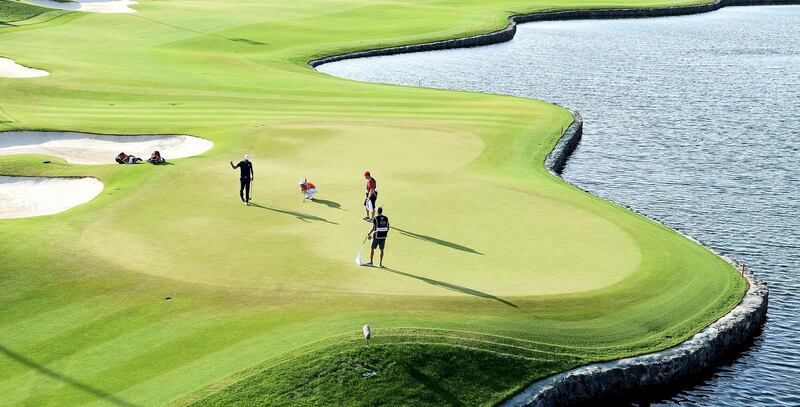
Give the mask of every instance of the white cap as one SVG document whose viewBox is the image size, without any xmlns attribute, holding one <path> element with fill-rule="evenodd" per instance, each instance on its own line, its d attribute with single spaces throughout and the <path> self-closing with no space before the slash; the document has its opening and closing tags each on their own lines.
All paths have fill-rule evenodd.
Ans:
<svg viewBox="0 0 800 407">
<path fill-rule="evenodd" d="M 249 161 L 250 159 L 250 155 L 245 154 L 244 156 L 244 160 L 245 160 Z"/>
<path fill-rule="evenodd" d="M 299 182 L 300 185 L 302 185 L 306 183 L 306 179 L 304 178 L 305 179 L 300 179 Z"/>
</svg>

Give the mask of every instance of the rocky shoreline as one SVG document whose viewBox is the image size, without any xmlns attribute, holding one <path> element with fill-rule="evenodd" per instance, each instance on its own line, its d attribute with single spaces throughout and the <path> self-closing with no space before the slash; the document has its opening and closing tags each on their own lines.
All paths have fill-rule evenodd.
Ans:
<svg viewBox="0 0 800 407">
<path fill-rule="evenodd" d="M 535 407 L 573 405 L 593 400 L 612 399 L 631 394 L 641 394 L 648 390 L 666 388 L 696 376 L 713 367 L 721 360 L 747 343 L 759 332 L 766 319 L 768 303 L 768 287 L 748 272 L 743 272 L 744 277 L 748 280 L 749 288 L 742 300 L 733 310 L 686 341 L 674 347 L 662 351 L 625 359 L 585 366 L 535 382 L 524 390 L 500 405 L 505 406 L 531 406 Z"/>
<path fill-rule="evenodd" d="M 742 267 L 742 274 L 747 280 L 749 287 L 739 304 L 727 314 L 677 346 L 661 351 L 624 359 L 588 365 L 565 372 L 534 382 L 521 392 L 502 403 L 504 407 L 514 407 L 525 406 L 536 407 L 572 405 L 606 399 L 624 399 L 626 395 L 641 394 L 646 391 L 667 388 L 692 378 L 715 366 L 722 360 L 742 347 L 760 332 L 767 318 L 768 298 L 768 285 Z M 572 111 L 574 120 L 545 159 L 545 167 L 557 177 L 581 140 L 583 123 L 580 113 Z M 684 234 L 688 239 L 696 240 Z"/>
<path fill-rule="evenodd" d="M 583 120 L 581 114 L 573 110 L 569 110 L 573 117 L 573 121 L 550 152 L 545 158 L 544 165 L 554 175 L 559 176 L 564 168 L 568 160 L 577 147 L 582 137 L 583 131 Z"/>
</svg>

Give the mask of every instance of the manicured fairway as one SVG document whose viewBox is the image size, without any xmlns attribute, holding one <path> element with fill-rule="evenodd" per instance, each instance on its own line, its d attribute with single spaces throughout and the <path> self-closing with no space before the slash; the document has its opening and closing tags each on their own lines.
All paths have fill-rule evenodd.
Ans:
<svg viewBox="0 0 800 407">
<path fill-rule="evenodd" d="M 572 119 L 567 111 L 547 103 L 510 97 L 364 84 L 325 76 L 305 66 L 309 59 L 351 50 L 472 34 L 504 27 L 507 15 L 558 8 L 673 5 L 685 2 L 631 1 L 580 2 L 514 1 L 327 1 L 199 0 L 141 1 L 133 15 L 60 13 L 56 18 L 42 18 L 12 2 L 0 0 L 0 21 L 41 18 L 41 23 L 0 28 L 0 55 L 51 73 L 46 78 L 0 79 L 0 130 L 34 129 L 123 134 L 188 134 L 214 141 L 214 147 L 202 155 L 159 166 L 80 165 L 45 156 L 0 156 L 0 175 L 97 177 L 106 189 L 93 201 L 55 216 L 0 221 L 0 405 L 181 405 L 196 401 L 206 405 L 295 404 L 493 404 L 539 377 L 587 363 L 647 352 L 676 344 L 735 306 L 746 285 L 731 266 L 681 235 L 568 185 L 542 168 L 542 161 Z M 379 182 L 380 200 L 394 227 L 387 245 L 387 269 L 357 267 L 352 261 L 369 225 L 362 221 L 363 170 L 371 170 Z M 254 206 L 245 208 L 238 199 L 238 175 L 227 164 L 251 153 L 255 165 Z M 302 202 L 296 183 L 305 176 L 319 188 L 318 202 Z M 374 337 L 368 344 L 359 336 L 363 323 L 372 326 Z"/>
</svg>

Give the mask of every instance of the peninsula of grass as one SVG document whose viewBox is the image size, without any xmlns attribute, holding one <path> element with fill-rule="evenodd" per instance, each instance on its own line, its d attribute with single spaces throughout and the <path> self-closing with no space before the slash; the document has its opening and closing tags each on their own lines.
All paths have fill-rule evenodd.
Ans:
<svg viewBox="0 0 800 407">
<path fill-rule="evenodd" d="M 511 14 L 580 7 L 669 6 L 681 1 L 383 1 L 143 0 L 134 14 L 65 16 L 37 27 L 0 28 L 1 54 L 52 73 L 35 79 L 0 79 L 0 129 L 66 130 L 114 134 L 188 134 L 212 140 L 215 147 L 200 156 L 172 161 L 172 166 L 79 165 L 44 156 L 0 156 L 0 175 L 91 176 L 102 181 L 106 189 L 93 201 L 54 216 L 0 221 L 0 392 L 3 405 L 257 405 L 494 404 L 538 378 L 584 364 L 650 352 L 677 344 L 735 307 L 747 284 L 724 260 L 675 232 L 566 184 L 543 169 L 542 161 L 572 119 L 566 110 L 544 102 L 503 96 L 366 84 L 326 76 L 307 67 L 308 60 L 348 51 L 463 36 L 503 28 Z M 370 170 L 379 181 L 380 200 L 394 227 L 387 245 L 387 269 L 357 267 L 352 260 L 369 226 L 361 220 L 364 170 Z M 238 175 L 227 164 L 251 153 L 255 165 L 254 206 L 244 207 L 238 199 Z M 305 176 L 320 189 L 318 202 L 302 202 L 296 183 Z M 367 343 L 359 333 L 366 322 L 372 327 L 373 339 Z M 0 0 L 0 10 L 15 10 L 12 2 Z"/>
</svg>

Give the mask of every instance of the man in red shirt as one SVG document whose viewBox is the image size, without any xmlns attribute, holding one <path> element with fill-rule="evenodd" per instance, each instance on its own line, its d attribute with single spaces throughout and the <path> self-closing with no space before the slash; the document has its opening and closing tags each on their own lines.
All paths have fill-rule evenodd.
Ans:
<svg viewBox="0 0 800 407">
<path fill-rule="evenodd" d="M 299 181 L 300 190 L 304 197 L 304 200 L 308 199 L 313 201 L 317 192 L 316 188 L 314 184 L 309 182 L 304 178 Z"/>
<path fill-rule="evenodd" d="M 363 219 L 368 222 L 371 222 L 375 216 L 376 202 L 378 193 L 377 188 L 377 182 L 371 175 L 369 171 L 366 171 L 364 174 L 365 179 L 367 180 L 365 189 L 366 193 L 366 197 L 364 203 L 366 211 L 366 215 Z"/>
</svg>

